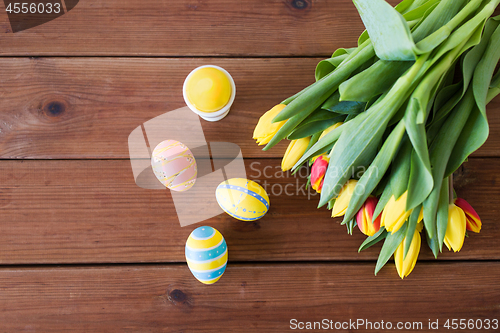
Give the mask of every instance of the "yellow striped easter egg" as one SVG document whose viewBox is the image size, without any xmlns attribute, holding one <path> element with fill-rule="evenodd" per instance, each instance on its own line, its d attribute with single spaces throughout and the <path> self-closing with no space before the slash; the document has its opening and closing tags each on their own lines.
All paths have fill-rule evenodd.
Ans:
<svg viewBox="0 0 500 333">
<path fill-rule="evenodd" d="M 270 207 L 270 203 L 268 195 L 262 186 L 255 182 L 244 178 L 232 178 L 219 184 L 216 190 L 216 198 L 219 205 L 227 214 L 239 220 L 246 221 L 252 221 L 260 219 L 266 214 Z"/>
</svg>

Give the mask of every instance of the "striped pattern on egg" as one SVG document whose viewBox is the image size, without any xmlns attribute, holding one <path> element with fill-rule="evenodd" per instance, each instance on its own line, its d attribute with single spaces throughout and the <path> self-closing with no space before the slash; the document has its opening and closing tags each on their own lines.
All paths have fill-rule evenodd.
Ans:
<svg viewBox="0 0 500 333">
<path fill-rule="evenodd" d="M 185 250 L 186 261 L 190 270 L 197 280 L 205 284 L 212 284 L 218 281 L 226 269 L 228 258 L 228 249 L 224 238 L 220 232 L 214 228 L 207 226 L 203 226 L 194 230 L 187 239 Z"/>
<path fill-rule="evenodd" d="M 158 180 L 165 186 L 171 190 L 178 191 L 185 191 L 191 188 L 195 183 L 197 175 L 197 167 L 195 158 L 189 148 L 185 145 L 178 141 L 172 140 L 165 140 L 156 146 L 152 154 L 151 162 L 153 171 Z"/>
<path fill-rule="evenodd" d="M 239 220 L 246 221 L 252 221 L 260 219 L 266 214 L 270 207 L 270 203 L 268 195 L 262 186 L 255 182 L 244 178 L 232 178 L 219 184 L 216 190 L 216 198 L 219 205 L 227 214 Z"/>
</svg>

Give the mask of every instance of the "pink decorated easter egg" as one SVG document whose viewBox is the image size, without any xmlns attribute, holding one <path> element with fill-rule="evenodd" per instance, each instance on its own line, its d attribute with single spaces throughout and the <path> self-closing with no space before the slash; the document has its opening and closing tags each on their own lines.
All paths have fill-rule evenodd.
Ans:
<svg viewBox="0 0 500 333">
<path fill-rule="evenodd" d="M 197 167 L 195 159 L 190 149 L 179 141 L 171 140 L 165 140 L 156 146 L 152 154 L 151 162 L 153 171 L 158 180 L 165 186 L 171 190 L 176 191 L 185 191 L 191 188 L 195 183 L 197 175 Z"/>
</svg>

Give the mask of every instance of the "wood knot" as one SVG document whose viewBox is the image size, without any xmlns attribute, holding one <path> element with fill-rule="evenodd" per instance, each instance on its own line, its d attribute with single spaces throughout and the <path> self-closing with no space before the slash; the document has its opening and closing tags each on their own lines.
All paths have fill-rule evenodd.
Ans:
<svg viewBox="0 0 500 333">
<path fill-rule="evenodd" d="M 166 299 L 175 306 L 182 311 L 187 313 L 191 312 L 194 304 L 194 299 L 180 289 L 179 290 L 176 286 L 170 285 L 162 298 Z"/>
<path fill-rule="evenodd" d="M 47 116 L 52 117 L 57 117 L 61 115 L 65 112 L 66 108 L 65 104 L 61 102 L 57 101 L 53 101 L 48 103 L 42 108 Z"/>
<path fill-rule="evenodd" d="M 180 290 L 178 289 L 174 289 L 168 293 L 168 297 L 169 301 L 175 304 L 180 303 L 184 303 L 186 302 L 188 298 L 186 294 Z"/>
<path fill-rule="evenodd" d="M 305 10 L 311 7 L 311 0 L 289 0 L 288 2 L 291 7 L 297 10 Z"/>
</svg>

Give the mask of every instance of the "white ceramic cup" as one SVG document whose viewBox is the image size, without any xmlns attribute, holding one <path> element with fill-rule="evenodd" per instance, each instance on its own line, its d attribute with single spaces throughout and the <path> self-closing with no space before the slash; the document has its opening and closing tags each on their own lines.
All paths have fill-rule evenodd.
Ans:
<svg viewBox="0 0 500 333">
<path fill-rule="evenodd" d="M 218 66 L 212 65 L 205 65 L 196 68 L 192 71 L 190 73 L 186 78 L 183 85 L 183 96 L 186 104 L 194 113 L 198 114 L 201 118 L 205 120 L 214 122 L 222 119 L 228 114 L 233 103 L 235 98 L 236 92 L 236 87 L 233 79 L 231 75 L 224 69 Z M 231 86 L 231 96 L 227 104 L 221 109 L 217 111 L 213 112 L 204 112 L 197 109 L 189 100 L 187 96 L 186 89 L 188 81 L 194 73 L 198 70 L 207 67 L 214 68 L 220 70 L 226 75 L 230 82 Z"/>
</svg>

